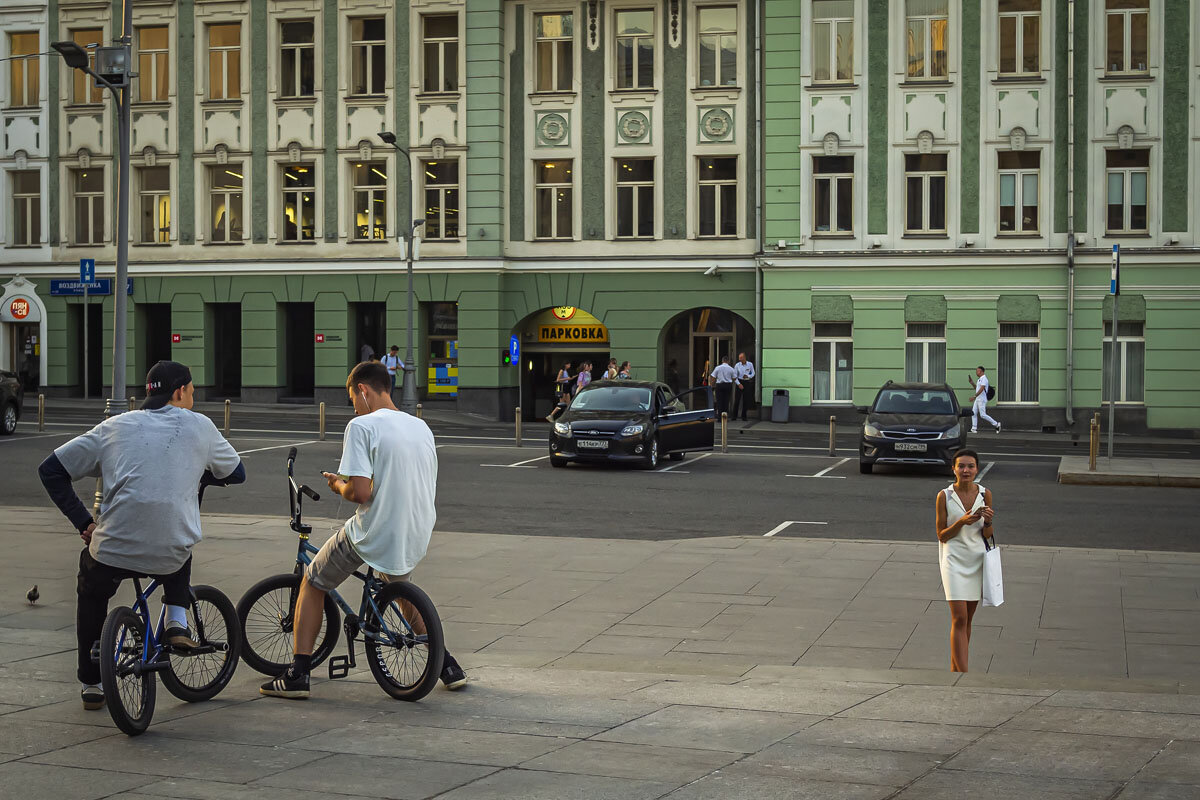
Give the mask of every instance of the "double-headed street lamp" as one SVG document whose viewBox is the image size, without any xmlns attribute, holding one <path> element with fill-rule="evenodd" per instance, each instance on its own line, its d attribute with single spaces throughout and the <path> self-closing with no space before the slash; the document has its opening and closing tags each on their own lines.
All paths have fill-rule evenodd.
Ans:
<svg viewBox="0 0 1200 800">
<path fill-rule="evenodd" d="M 398 240 L 403 243 L 407 261 L 407 335 L 406 354 L 404 360 L 402 395 L 400 409 L 413 415 L 416 410 L 416 395 L 414 353 L 413 347 L 414 337 L 414 308 L 413 263 L 419 256 L 417 249 L 420 240 L 416 230 L 425 223 L 423 218 L 412 219 L 411 226 L 407 230 L 398 225 Z M 395 133 L 385 130 L 378 135 L 381 141 L 392 146 L 405 157 L 408 167 L 408 196 L 412 198 L 412 184 L 411 157 L 408 151 L 399 145 Z M 398 220 L 400 209 L 396 209 Z"/>
<path fill-rule="evenodd" d="M 95 68 L 89 66 L 88 52 L 74 41 L 53 42 L 51 47 L 61 54 L 68 67 L 80 70 L 93 78 L 98 86 L 110 90 L 117 108 L 119 125 L 118 154 L 119 172 L 118 189 L 116 270 L 114 292 L 114 315 L 113 360 L 111 397 L 106 401 L 105 416 L 112 416 L 125 411 L 128 256 L 129 224 L 131 78 L 135 76 L 131 68 L 132 14 L 132 0 L 124 0 L 124 17 L 123 34 L 116 45 L 95 48 Z"/>
</svg>

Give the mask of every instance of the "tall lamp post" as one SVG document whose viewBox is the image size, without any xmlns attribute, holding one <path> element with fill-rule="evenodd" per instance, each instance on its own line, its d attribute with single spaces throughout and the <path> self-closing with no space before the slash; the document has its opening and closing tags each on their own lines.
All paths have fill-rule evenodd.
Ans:
<svg viewBox="0 0 1200 800">
<path fill-rule="evenodd" d="M 93 78 L 98 86 L 108 89 L 117 107 L 119 128 L 118 147 L 119 155 L 116 270 L 114 292 L 114 315 L 113 360 L 111 397 L 106 400 L 105 416 L 113 416 L 125 410 L 128 258 L 130 169 L 130 119 L 132 67 L 131 62 L 132 22 L 132 0 L 123 0 L 123 33 L 116 45 L 95 48 L 95 68 L 90 67 L 87 51 L 73 41 L 53 42 L 51 47 L 61 54 L 68 67 L 80 70 Z"/>
<path fill-rule="evenodd" d="M 408 414 L 416 414 L 416 394 L 414 354 L 414 307 L 413 262 L 420 256 L 416 251 L 419 241 L 417 230 L 424 222 L 424 218 L 411 220 L 411 226 L 405 230 L 402 226 L 398 232 L 398 239 L 404 244 L 407 266 L 407 335 L 406 354 L 404 360 L 402 393 L 400 409 Z M 408 151 L 399 145 L 395 133 L 388 131 L 378 134 L 381 141 L 392 146 L 405 157 L 408 168 L 408 197 L 412 198 L 412 184 L 411 157 Z M 399 218 L 399 208 L 396 216 Z"/>
</svg>

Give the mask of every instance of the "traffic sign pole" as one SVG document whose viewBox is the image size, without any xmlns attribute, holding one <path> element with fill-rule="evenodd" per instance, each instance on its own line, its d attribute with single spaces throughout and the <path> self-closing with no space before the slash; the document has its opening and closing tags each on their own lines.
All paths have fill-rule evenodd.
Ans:
<svg viewBox="0 0 1200 800">
<path fill-rule="evenodd" d="M 1112 253 L 1112 268 L 1110 282 L 1110 292 L 1113 298 L 1113 306 L 1109 365 L 1110 377 L 1110 396 L 1108 422 L 1107 458 L 1111 461 L 1113 454 L 1113 445 L 1116 399 L 1120 384 L 1120 377 L 1117 371 L 1117 338 L 1119 321 L 1120 261 L 1120 245 L 1114 243 Z"/>
<path fill-rule="evenodd" d="M 84 299 L 83 310 L 83 358 L 84 362 L 83 371 L 83 399 L 89 399 L 89 389 L 90 383 L 89 376 L 90 360 L 89 356 L 90 346 L 89 312 L 90 308 L 89 297 L 90 284 L 95 280 L 95 259 L 80 259 L 80 281 L 83 285 L 83 295 Z"/>
</svg>

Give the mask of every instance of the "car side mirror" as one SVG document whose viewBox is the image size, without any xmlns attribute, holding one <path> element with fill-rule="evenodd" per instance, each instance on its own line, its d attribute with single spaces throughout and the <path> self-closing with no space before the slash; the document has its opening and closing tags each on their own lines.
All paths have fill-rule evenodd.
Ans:
<svg viewBox="0 0 1200 800">
<path fill-rule="evenodd" d="M 972 408 L 964 407 L 960 409 L 958 416 L 964 418 L 971 417 L 973 413 Z"/>
<path fill-rule="evenodd" d="M 664 405 L 660 410 L 659 415 L 663 417 L 668 416 L 671 412 L 670 408 Z"/>
<path fill-rule="evenodd" d="M 855 406 L 856 412 L 862 414 L 867 414 L 870 410 L 870 406 Z"/>
</svg>

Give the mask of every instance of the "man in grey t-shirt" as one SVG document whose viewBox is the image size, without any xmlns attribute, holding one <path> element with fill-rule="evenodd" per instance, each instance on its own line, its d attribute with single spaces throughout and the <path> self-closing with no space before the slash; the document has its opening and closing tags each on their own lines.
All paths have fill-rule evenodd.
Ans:
<svg viewBox="0 0 1200 800">
<path fill-rule="evenodd" d="M 186 611 L 190 603 L 191 548 L 201 540 L 198 494 L 201 485 L 225 485 L 244 482 L 245 476 L 239 455 L 207 417 L 192 412 L 194 386 L 187 366 L 162 360 L 147 373 L 147 397 L 140 410 L 114 416 L 56 449 L 39 467 L 39 474 L 52 500 L 73 523 L 88 546 L 81 552 L 77 591 L 78 672 L 85 709 L 103 706 L 99 669 L 90 657 L 92 644 L 99 638 L 109 601 L 124 578 L 149 574 L 162 583 L 167 614 L 164 639 L 176 648 L 196 647 L 188 629 Z M 102 477 L 104 493 L 97 522 L 75 494 L 71 481 L 86 477 Z"/>
</svg>

